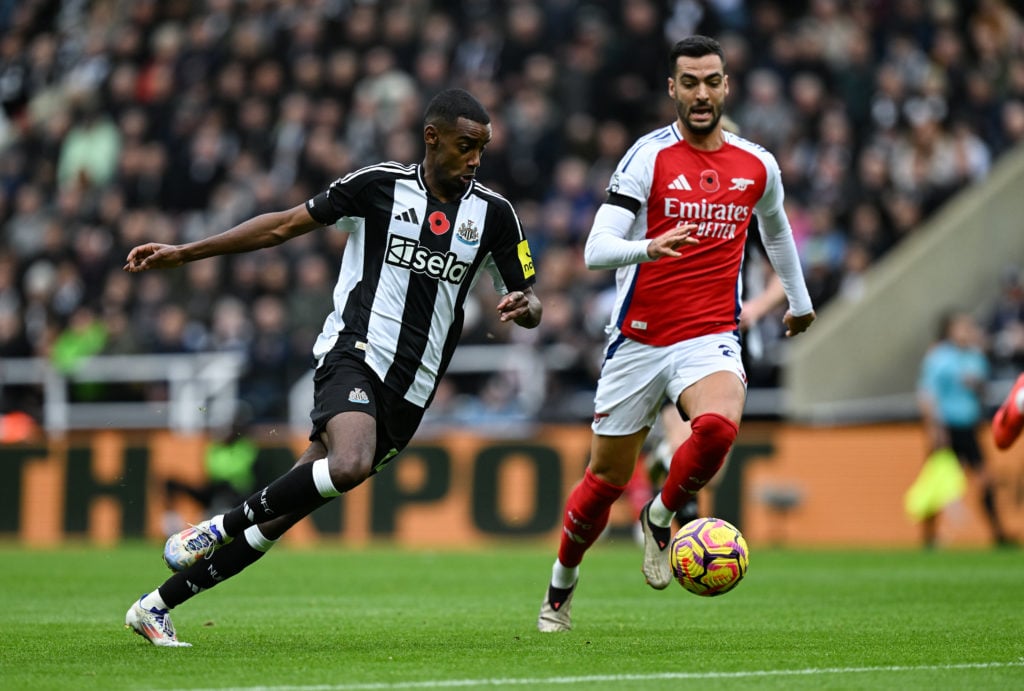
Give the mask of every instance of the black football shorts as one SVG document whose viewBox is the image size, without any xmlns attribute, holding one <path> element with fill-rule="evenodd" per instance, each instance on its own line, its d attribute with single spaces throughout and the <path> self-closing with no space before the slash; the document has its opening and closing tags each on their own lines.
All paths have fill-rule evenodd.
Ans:
<svg viewBox="0 0 1024 691">
<path fill-rule="evenodd" d="M 963 466 L 970 469 L 979 469 L 983 464 L 983 457 L 977 437 L 977 431 L 975 427 L 948 426 L 947 430 L 949 435 L 951 447 Z"/>
<path fill-rule="evenodd" d="M 404 399 L 401 395 L 384 385 L 374 371 L 357 355 L 340 348 L 336 348 L 327 354 L 314 374 L 314 406 L 311 412 L 312 431 L 309 437 L 311 441 L 319 440 L 329 420 L 339 413 L 353 411 L 364 412 L 376 418 L 377 438 L 373 472 L 377 472 L 388 461 L 407 446 L 422 420 L 424 409 Z"/>
</svg>

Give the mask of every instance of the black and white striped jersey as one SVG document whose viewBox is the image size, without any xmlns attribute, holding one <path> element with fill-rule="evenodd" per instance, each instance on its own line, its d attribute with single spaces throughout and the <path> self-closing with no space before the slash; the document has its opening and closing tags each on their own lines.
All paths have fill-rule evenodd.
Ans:
<svg viewBox="0 0 1024 691">
<path fill-rule="evenodd" d="M 535 282 L 532 257 L 519 220 L 508 200 L 474 181 L 460 199 L 445 204 L 428 193 L 420 166 L 387 162 L 360 169 L 338 179 L 305 204 L 313 219 L 328 226 L 341 220 L 338 227 L 350 233 L 333 297 L 335 310 L 328 316 L 312 351 L 318 363 L 335 346 L 358 352 L 385 384 L 416 405 L 427 407 L 459 341 L 464 318 L 463 305 L 483 268 L 491 274 L 498 294 L 524 289 Z"/>
</svg>

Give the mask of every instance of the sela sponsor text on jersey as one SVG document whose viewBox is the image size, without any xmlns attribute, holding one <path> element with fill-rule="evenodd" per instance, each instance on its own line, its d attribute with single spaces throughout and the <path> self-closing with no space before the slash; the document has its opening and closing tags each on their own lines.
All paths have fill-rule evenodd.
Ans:
<svg viewBox="0 0 1024 691">
<path fill-rule="evenodd" d="M 385 259 L 387 264 L 403 268 L 457 285 L 461 283 L 470 265 L 459 261 L 456 254 L 452 252 L 435 252 L 421 245 L 417 240 L 390 234 Z"/>
</svg>

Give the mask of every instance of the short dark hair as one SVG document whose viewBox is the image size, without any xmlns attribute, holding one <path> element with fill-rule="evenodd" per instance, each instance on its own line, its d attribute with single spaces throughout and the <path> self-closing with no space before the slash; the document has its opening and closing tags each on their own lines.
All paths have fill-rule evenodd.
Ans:
<svg viewBox="0 0 1024 691">
<path fill-rule="evenodd" d="M 675 73 L 677 59 L 682 56 L 695 58 L 715 54 L 722 60 L 723 69 L 726 63 L 724 52 L 719 42 L 713 38 L 701 35 L 692 35 L 680 40 L 674 44 L 669 54 L 669 74 Z"/>
<path fill-rule="evenodd" d="M 490 123 L 490 117 L 483 105 L 465 89 L 452 88 L 440 92 L 429 103 L 425 113 L 424 120 L 425 124 L 442 124 L 447 127 L 453 127 L 460 117 L 485 125 Z"/>
<path fill-rule="evenodd" d="M 971 316 L 964 308 L 953 306 L 955 307 L 947 307 L 939 316 L 937 337 L 939 341 L 951 339 L 954 324 L 962 318 Z"/>
</svg>

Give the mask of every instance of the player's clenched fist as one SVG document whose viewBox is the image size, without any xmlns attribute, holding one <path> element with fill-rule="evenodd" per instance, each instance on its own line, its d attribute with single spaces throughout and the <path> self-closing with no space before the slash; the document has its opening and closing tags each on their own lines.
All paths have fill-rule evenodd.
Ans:
<svg viewBox="0 0 1024 691">
<path fill-rule="evenodd" d="M 816 318 L 816 314 L 813 310 L 807 314 L 801 315 L 793 315 L 792 312 L 787 310 L 783 320 L 786 327 L 785 336 L 791 337 L 804 332 Z"/>
</svg>

